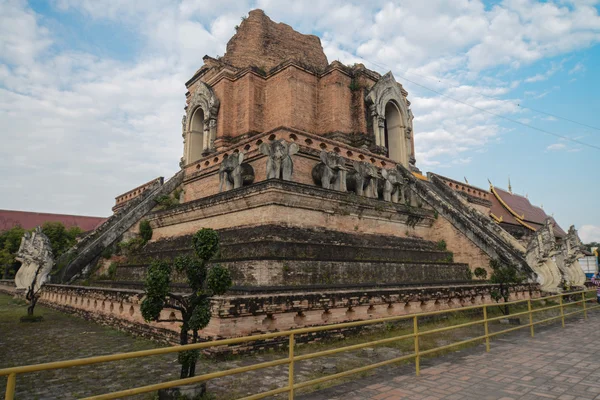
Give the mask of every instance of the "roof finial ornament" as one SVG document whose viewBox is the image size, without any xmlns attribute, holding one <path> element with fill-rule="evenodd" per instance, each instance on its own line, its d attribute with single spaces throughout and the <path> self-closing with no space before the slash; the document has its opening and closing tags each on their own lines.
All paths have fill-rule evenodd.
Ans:
<svg viewBox="0 0 600 400">
<path fill-rule="evenodd" d="M 541 204 L 540 207 L 541 208 L 543 209 L 543 207 L 544 209 L 543 204 Z"/>
<path fill-rule="evenodd" d="M 490 188 L 491 190 L 493 187 L 493 185 L 489 178 L 487 178 L 488 182 L 489 182 Z"/>
<path fill-rule="evenodd" d="M 465 175 L 464 179 L 466 184 L 470 184 L 469 183 L 467 179 Z"/>
<path fill-rule="evenodd" d="M 512 193 L 512 189 L 510 179 L 510 177 L 508 177 L 508 189 L 509 193 L 513 194 Z"/>
</svg>

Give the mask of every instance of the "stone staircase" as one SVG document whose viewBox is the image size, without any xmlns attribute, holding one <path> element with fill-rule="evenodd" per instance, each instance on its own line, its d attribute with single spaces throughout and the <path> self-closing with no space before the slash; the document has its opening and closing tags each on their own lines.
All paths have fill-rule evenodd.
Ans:
<svg viewBox="0 0 600 400">
<path fill-rule="evenodd" d="M 112 244 L 117 240 L 132 226 L 153 209 L 159 196 L 169 194 L 182 182 L 185 171 L 181 170 L 170 179 L 162 185 L 158 182 L 141 195 L 130 202 L 117 213 L 109 218 L 101 225 L 57 260 L 56 271 L 52 276 L 52 283 L 69 283 L 84 273 L 86 268 L 104 249 Z"/>
<path fill-rule="evenodd" d="M 453 226 L 463 233 L 488 255 L 492 258 L 514 266 L 530 276 L 534 273 L 528 265 L 522 252 L 507 241 L 503 239 L 499 227 L 487 217 L 463 203 L 462 199 L 453 191 L 445 185 L 441 179 L 433 175 L 429 176 L 429 181 L 425 182 L 418 179 L 406 169 L 399 165 L 399 169 L 408 182 L 412 190 L 436 211 L 450 222 Z"/>
</svg>

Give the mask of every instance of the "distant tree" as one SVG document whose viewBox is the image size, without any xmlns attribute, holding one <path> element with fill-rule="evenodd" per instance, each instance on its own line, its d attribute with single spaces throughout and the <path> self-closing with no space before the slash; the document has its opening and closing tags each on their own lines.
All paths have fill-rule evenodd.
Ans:
<svg viewBox="0 0 600 400">
<path fill-rule="evenodd" d="M 72 227 L 67 230 L 61 222 L 45 222 L 42 226 L 42 231 L 50 240 L 54 258 L 57 259 L 66 251 L 76 243 L 76 237 L 83 231 L 78 227 Z"/>
<path fill-rule="evenodd" d="M 16 270 L 19 264 L 15 259 L 15 255 L 19 248 L 25 230 L 19 226 L 16 226 L 8 230 L 0 233 L 0 267 L 3 279 L 7 279 L 10 273 Z"/>
<path fill-rule="evenodd" d="M 596 242 L 589 242 L 591 243 L 584 244 L 584 248 L 585 247 L 587 251 L 591 252 L 593 247 L 600 248 L 600 243 Z"/>
<path fill-rule="evenodd" d="M 179 256 L 171 263 L 160 260 L 154 261 L 149 268 L 145 284 L 145 297 L 141 305 L 141 312 L 146 321 L 168 322 L 177 321 L 181 323 L 180 332 L 180 344 L 189 344 L 189 332 L 193 333 L 191 343 L 196 343 L 198 339 L 198 331 L 207 326 L 211 318 L 210 299 L 213 295 L 219 295 L 225 293 L 231 285 L 232 281 L 228 270 L 218 265 L 207 268 L 208 262 L 217 254 L 219 247 L 219 239 L 217 233 L 211 229 L 201 229 L 194 234 L 192 241 L 196 256 Z M 181 365 L 181 378 L 191 377 L 195 375 L 195 367 L 199 352 L 196 350 L 180 352 L 178 359 Z M 171 275 L 173 271 L 184 274 L 192 293 L 188 295 L 177 294 L 170 292 Z M 160 319 L 162 309 L 172 309 L 180 312 L 182 318 L 176 319 Z"/>
<path fill-rule="evenodd" d="M 500 261 L 493 259 L 490 262 L 490 266 L 493 271 L 489 282 L 500 285 L 498 289 L 492 290 L 491 294 L 492 298 L 496 301 L 503 299 L 505 303 L 509 301 L 510 295 L 510 287 L 515 284 L 521 284 L 526 278 L 515 266 L 502 264 Z M 504 315 L 509 315 L 510 312 L 508 304 L 507 305 L 499 306 Z"/>
</svg>

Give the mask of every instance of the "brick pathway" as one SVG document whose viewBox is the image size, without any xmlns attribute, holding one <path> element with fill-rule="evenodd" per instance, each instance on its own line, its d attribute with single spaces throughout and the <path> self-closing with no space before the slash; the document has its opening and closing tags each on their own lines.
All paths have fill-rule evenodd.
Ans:
<svg viewBox="0 0 600 400">
<path fill-rule="evenodd" d="M 483 345 L 422 362 L 421 377 L 415 377 L 413 364 L 392 368 L 384 369 L 376 375 L 305 395 L 299 398 L 315 400 L 394 400 L 398 399 L 423 400 L 530 400 L 537 399 L 582 400 L 600 399 L 600 328 L 600 312 L 591 312 L 587 321 L 579 317 L 568 317 L 566 327 L 562 329 L 559 322 L 537 329 L 535 338 L 528 337 L 529 331 L 525 328 L 519 334 L 511 333 L 492 340 L 491 353 L 486 353 Z"/>
</svg>

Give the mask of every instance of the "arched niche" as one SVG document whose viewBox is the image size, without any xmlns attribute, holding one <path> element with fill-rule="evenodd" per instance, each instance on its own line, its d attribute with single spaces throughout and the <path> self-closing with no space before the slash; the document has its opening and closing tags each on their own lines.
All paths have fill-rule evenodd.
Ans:
<svg viewBox="0 0 600 400">
<path fill-rule="evenodd" d="M 186 109 L 186 114 L 183 119 L 184 153 L 183 165 L 191 163 L 212 152 L 213 148 L 213 144 L 216 137 L 217 117 L 219 109 L 220 103 L 213 91 L 208 85 L 203 82 L 198 82 L 191 96 L 190 101 Z"/>
<path fill-rule="evenodd" d="M 407 102 L 400 86 L 395 80 L 392 73 L 388 72 L 378 80 L 366 96 L 365 100 L 368 104 L 372 120 L 373 132 L 376 146 L 385 147 L 389 158 L 409 168 L 409 164 L 413 164 L 414 160 L 412 140 L 412 114 L 408 108 Z"/>
<path fill-rule="evenodd" d="M 204 111 L 201 107 L 197 107 L 195 111 L 193 112 L 189 126 L 189 158 L 191 162 L 195 161 L 201 158 L 203 153 L 205 149 L 205 137 L 204 133 L 205 125 Z"/>
<path fill-rule="evenodd" d="M 406 137 L 405 128 L 399 106 L 393 101 L 389 101 L 386 105 L 384 111 L 384 116 L 385 120 L 384 127 L 384 145 L 388 151 L 388 157 L 393 160 L 404 164 L 403 160 L 408 160 L 406 145 Z"/>
</svg>

